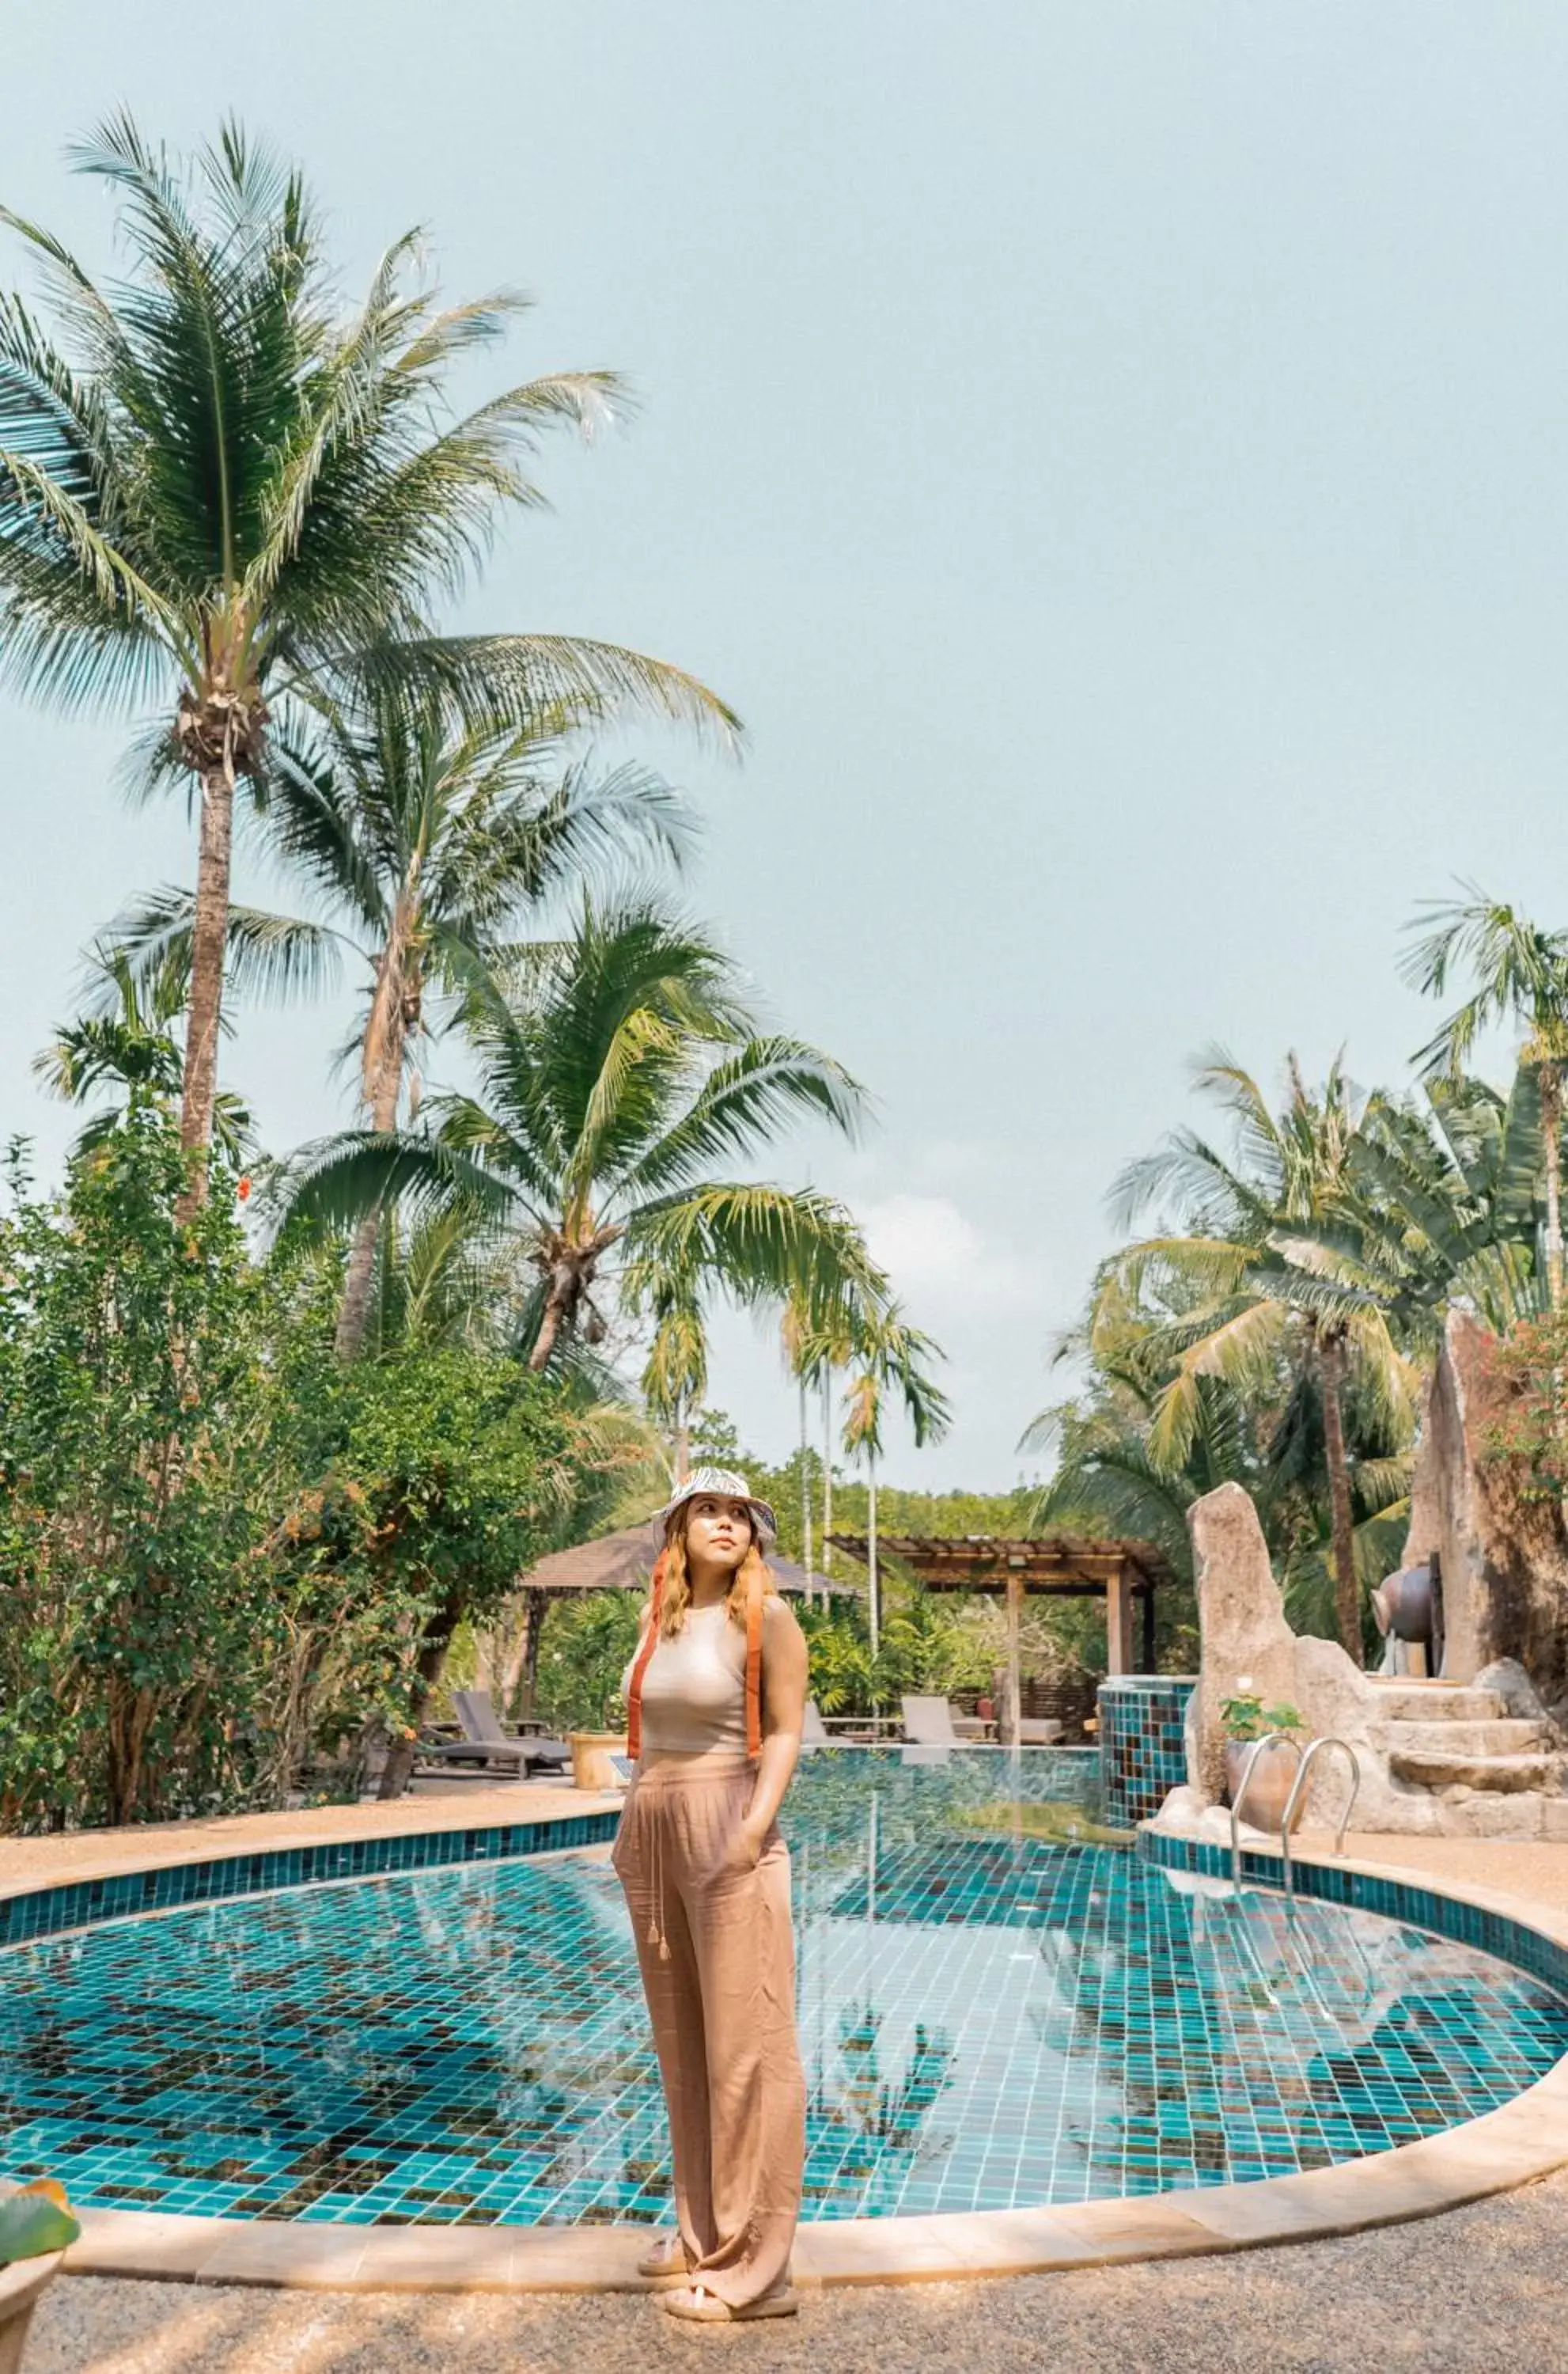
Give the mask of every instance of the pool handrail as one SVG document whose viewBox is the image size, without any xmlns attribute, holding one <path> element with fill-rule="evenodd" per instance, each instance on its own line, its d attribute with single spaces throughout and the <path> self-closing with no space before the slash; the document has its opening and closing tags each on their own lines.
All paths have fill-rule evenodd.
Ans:
<svg viewBox="0 0 1568 2374">
<path fill-rule="evenodd" d="M 1231 1832 L 1233 1892 L 1239 1897 L 1242 1881 L 1242 1850 L 1240 1837 L 1240 1812 L 1258 1757 L 1265 1748 L 1290 1740 L 1290 1733 L 1273 1730 L 1254 1741 L 1231 1806 Z"/>
<path fill-rule="evenodd" d="M 1338 1827 L 1333 1851 L 1337 1858 L 1343 1853 L 1343 1842 L 1359 1791 L 1361 1777 L 1359 1759 L 1350 1743 L 1336 1735 L 1325 1735 L 1310 1741 L 1303 1755 L 1284 1810 L 1281 1835 L 1283 1882 L 1287 1896 L 1294 1890 L 1290 1842 L 1291 1829 L 1295 1809 L 1314 1758 L 1325 1748 L 1338 1748 L 1347 1756 L 1351 1766 L 1352 1784 Z"/>
</svg>

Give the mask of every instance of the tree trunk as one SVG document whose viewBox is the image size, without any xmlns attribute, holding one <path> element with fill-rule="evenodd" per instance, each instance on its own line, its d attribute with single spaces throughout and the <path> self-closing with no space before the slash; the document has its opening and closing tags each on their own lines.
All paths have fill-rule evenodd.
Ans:
<svg viewBox="0 0 1568 2374">
<path fill-rule="evenodd" d="M 1540 1067 L 1541 1114 L 1545 1151 L 1547 1212 L 1545 1234 L 1545 1251 L 1549 1301 L 1554 1310 L 1562 1306 L 1563 1281 L 1563 1253 L 1561 1210 L 1561 1155 L 1562 1092 L 1561 1079 L 1556 1064 L 1547 1064 Z"/>
<path fill-rule="evenodd" d="M 378 1792 L 382 1801 L 400 1797 L 412 1776 L 417 1750 L 417 1733 L 432 1693 L 439 1681 L 452 1635 L 462 1612 L 462 1598 L 455 1593 L 436 1611 L 421 1641 L 416 1659 L 415 1683 L 404 1732 L 392 1740 Z"/>
<path fill-rule="evenodd" d="M 542 1319 L 538 1335 L 529 1357 L 528 1366 L 531 1372 L 539 1373 L 544 1369 L 554 1349 L 566 1316 L 568 1305 L 567 1297 L 558 1283 L 553 1283 Z"/>
<path fill-rule="evenodd" d="M 799 1379 L 799 1397 L 801 1466 L 801 1497 L 802 1536 L 802 1560 L 806 1580 L 804 1596 L 805 1604 L 810 1607 L 813 1599 L 812 1498 L 809 1473 L 809 1450 L 807 1382 L 803 1372 Z"/>
<path fill-rule="evenodd" d="M 408 920 L 400 905 L 377 969 L 377 987 L 366 1029 L 362 1063 L 362 1092 L 373 1129 L 382 1136 L 396 1129 L 404 1041 L 404 955 L 408 943 Z M 383 1216 L 380 1207 L 360 1221 L 351 1247 L 336 1334 L 336 1350 L 340 1359 L 352 1360 L 362 1351 L 368 1329 Z"/>
<path fill-rule="evenodd" d="M 532 1720 L 536 1712 L 539 1665 L 544 1621 L 549 1604 L 549 1594 L 541 1588 L 529 1591 L 523 1670 L 523 1699 L 520 1713 L 522 1718 Z"/>
<path fill-rule="evenodd" d="M 181 1142 L 187 1150 L 204 1155 L 211 1141 L 216 1088 L 217 1057 L 226 960 L 232 854 L 234 782 L 228 766 L 219 762 L 203 771 L 197 886 L 193 928 L 190 992 L 181 1125 Z M 200 1202 L 205 1194 L 205 1166 L 192 1181 L 191 1202 Z"/>
<path fill-rule="evenodd" d="M 832 1549 L 830 1539 L 833 1519 L 833 1418 L 831 1369 L 825 1369 L 823 1381 L 824 1449 L 822 1545 L 822 1568 L 825 1582 L 832 1576 Z"/>
<path fill-rule="evenodd" d="M 1342 1399 L 1345 1355 L 1342 1336 L 1325 1333 L 1318 1337 L 1317 1355 L 1324 1422 L 1326 1462 L 1329 1494 L 1336 1613 L 1340 1643 L 1356 1666 L 1364 1664 L 1360 1588 L 1355 1569 L 1353 1522 L 1348 1462 L 1343 1431 Z"/>
<path fill-rule="evenodd" d="M 871 1651 L 873 1660 L 880 1654 L 881 1623 L 880 1581 L 878 1559 L 876 1462 L 875 1451 L 868 1451 L 868 1606 Z"/>
</svg>

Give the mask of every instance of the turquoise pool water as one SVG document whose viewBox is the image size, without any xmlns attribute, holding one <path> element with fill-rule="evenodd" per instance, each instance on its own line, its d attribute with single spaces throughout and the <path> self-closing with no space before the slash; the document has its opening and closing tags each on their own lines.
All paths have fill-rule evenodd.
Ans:
<svg viewBox="0 0 1568 2374">
<path fill-rule="evenodd" d="M 1568 2051 L 1568 2004 L 1539 1981 L 1472 1948 L 1374 1914 L 1223 1887 L 1154 1869 L 1113 1848 L 1054 1844 L 1007 1827 L 1008 1760 L 977 1753 L 919 1765 L 844 1752 L 805 1766 L 789 1808 L 797 1886 L 801 2021 L 810 2088 L 806 2215 L 819 2218 L 1037 2204 L 1280 2174 L 1387 2149 L 1496 2107 Z M 302 1887 L 95 1927 L 0 1952 L 0 2168 L 61 2175 L 81 2204 L 350 2222 L 610 2222 L 667 2214 L 663 2123 L 619 1891 L 602 1857 L 574 1854 Z M 1027 1758 L 1023 1794 L 1060 1799 L 1083 1795 L 1082 1758 Z"/>
</svg>

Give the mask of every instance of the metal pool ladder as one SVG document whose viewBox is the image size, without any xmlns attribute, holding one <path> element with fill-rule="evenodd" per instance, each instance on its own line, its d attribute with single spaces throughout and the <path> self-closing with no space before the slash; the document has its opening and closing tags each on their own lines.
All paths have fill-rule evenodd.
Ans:
<svg viewBox="0 0 1568 2374">
<path fill-rule="evenodd" d="M 1325 1736 L 1310 1742 L 1302 1757 L 1282 1816 L 1281 1843 L 1284 1885 L 1287 1895 L 1293 1893 L 1293 1875 L 1290 1847 L 1291 1824 L 1310 1767 L 1316 1755 L 1325 1748 L 1340 1748 L 1349 1758 L 1352 1769 L 1352 1787 L 1337 1833 L 1334 1852 L 1340 1854 L 1360 1785 L 1360 1763 L 1349 1743 L 1336 1736 Z M 1232 1872 L 1234 1893 L 1240 1895 L 1242 1883 L 1241 1811 L 1258 1758 L 1265 1747 L 1289 1741 L 1289 1734 L 1274 1731 L 1253 1743 L 1231 1810 Z"/>
<path fill-rule="evenodd" d="M 1284 1884 L 1287 1895 L 1293 1893 L 1293 1876 L 1290 1841 L 1293 1817 L 1314 1758 L 1325 1748 L 1338 1748 L 1348 1757 L 1351 1769 L 1351 1787 L 1337 1829 L 1334 1849 L 1336 1857 L 1342 1853 L 1344 1839 L 1359 1791 L 1361 1775 L 1358 1757 L 1347 1742 L 1336 1736 L 1323 1736 L 1309 1743 L 1304 1754 L 1285 1807 L 1281 1835 Z"/>
</svg>

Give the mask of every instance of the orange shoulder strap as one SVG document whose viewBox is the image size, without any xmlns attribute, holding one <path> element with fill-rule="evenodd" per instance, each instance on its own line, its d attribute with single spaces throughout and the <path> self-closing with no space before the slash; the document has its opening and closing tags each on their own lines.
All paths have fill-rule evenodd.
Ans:
<svg viewBox="0 0 1568 2374">
<path fill-rule="evenodd" d="M 627 1757 L 635 1762 L 641 1754 L 641 1699 L 644 1674 L 656 1647 L 660 1634 L 666 1561 L 665 1554 L 661 1552 L 652 1569 L 649 1618 L 645 1634 L 635 1661 L 627 1693 L 628 1716 Z"/>
<path fill-rule="evenodd" d="M 761 1649 L 764 1604 L 763 1584 L 760 1575 L 754 1574 L 749 1583 L 746 1616 L 745 1706 L 747 1753 L 754 1759 L 760 1755 L 762 1743 L 761 1718 Z"/>
</svg>

